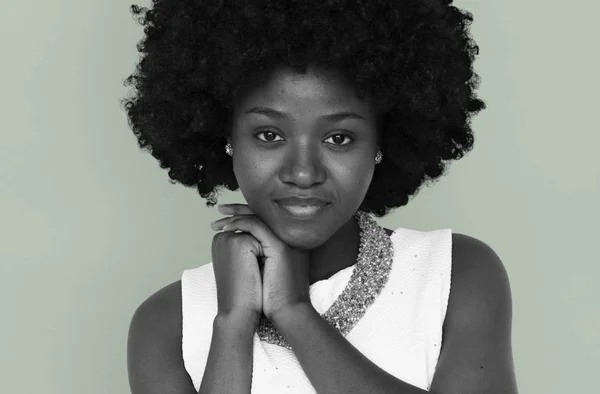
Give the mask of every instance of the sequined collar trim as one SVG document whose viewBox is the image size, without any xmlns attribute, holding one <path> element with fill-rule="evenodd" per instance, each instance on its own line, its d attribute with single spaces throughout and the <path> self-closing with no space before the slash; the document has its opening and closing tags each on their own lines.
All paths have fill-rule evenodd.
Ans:
<svg viewBox="0 0 600 394">
<path fill-rule="evenodd" d="M 351 276 L 345 288 L 327 311 L 320 316 L 343 335 L 347 335 L 363 316 L 368 308 L 381 292 L 387 282 L 393 261 L 393 245 L 390 237 L 367 212 L 357 211 L 355 215 L 360 228 L 360 240 L 358 257 Z M 263 314 L 257 328 L 257 332 L 261 341 L 292 349 L 268 319 Z"/>
</svg>

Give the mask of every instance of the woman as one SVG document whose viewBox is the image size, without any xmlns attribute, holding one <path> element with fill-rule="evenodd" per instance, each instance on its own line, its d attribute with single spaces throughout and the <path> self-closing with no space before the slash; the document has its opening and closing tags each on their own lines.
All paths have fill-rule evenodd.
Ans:
<svg viewBox="0 0 600 394">
<path fill-rule="evenodd" d="M 179 1 L 154 1 L 152 10 L 132 7 L 134 14 L 143 14 L 146 36 L 138 48 L 145 56 L 127 82 L 136 87 L 138 94 L 125 102 L 129 120 L 141 147 L 149 150 L 174 181 L 193 187 L 214 207 L 219 188 L 240 189 L 247 203 L 218 207 L 224 217 L 210 225 L 214 231 L 211 262 L 183 272 L 182 280 L 167 286 L 142 303 L 132 318 L 128 344 L 129 376 L 132 394 L 175 393 L 422 393 L 517 393 L 511 347 L 511 300 L 509 283 L 502 263 L 490 247 L 475 238 L 445 230 L 423 232 L 402 228 L 383 230 L 369 214 L 381 217 L 404 204 L 427 182 L 441 177 L 448 161 L 459 159 L 474 146 L 470 118 L 485 106 L 474 94 L 478 79 L 472 68 L 477 48 L 467 32 L 472 16 L 442 0 L 396 1 Z"/>
</svg>

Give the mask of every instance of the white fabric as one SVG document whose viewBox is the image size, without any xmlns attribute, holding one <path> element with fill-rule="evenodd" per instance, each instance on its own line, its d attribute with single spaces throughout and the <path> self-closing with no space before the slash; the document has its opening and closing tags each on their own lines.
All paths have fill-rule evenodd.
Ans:
<svg viewBox="0 0 600 394">
<path fill-rule="evenodd" d="M 388 281 L 381 293 L 362 318 L 345 338 L 363 354 L 382 369 L 401 380 L 424 390 L 429 390 L 436 367 L 442 343 L 442 330 L 449 298 L 452 260 L 452 229 L 425 231 L 397 228 L 391 236 L 394 252 L 394 259 Z M 211 262 L 210 263 L 193 269 L 185 270 L 182 276 L 182 294 L 183 334 L 182 347 L 184 364 L 195 388 L 199 390 L 206 364 L 212 337 L 213 321 L 217 311 L 216 286 Z M 254 336 L 252 394 L 286 393 L 291 394 L 303 394 L 316 393 L 292 350 L 261 342 L 256 332 Z M 315 309 L 322 314 L 329 308 L 348 283 L 355 266 L 351 266 L 324 280 L 314 283 L 310 288 L 310 298 Z"/>
</svg>

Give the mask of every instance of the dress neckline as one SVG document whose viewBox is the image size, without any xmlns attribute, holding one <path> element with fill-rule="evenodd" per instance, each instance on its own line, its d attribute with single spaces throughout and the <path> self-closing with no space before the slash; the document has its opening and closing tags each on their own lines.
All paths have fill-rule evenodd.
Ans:
<svg viewBox="0 0 600 394">
<path fill-rule="evenodd" d="M 336 277 L 345 273 L 350 270 L 350 277 L 345 287 L 325 313 L 321 314 L 322 318 L 339 331 L 342 335 L 346 336 L 364 315 L 367 309 L 380 294 L 387 281 L 392 267 L 394 252 L 393 247 L 394 243 L 393 239 L 397 232 L 398 228 L 392 231 L 390 235 L 367 213 L 358 210 L 356 215 L 361 231 L 359 251 L 356 263 L 337 272 L 328 278 L 313 283 L 310 288 L 318 284 L 322 285 L 333 281 Z M 260 339 L 264 342 L 281 346 L 292 350 L 290 346 L 266 317 L 262 314 L 257 330 Z"/>
<path fill-rule="evenodd" d="M 335 277 L 339 275 L 343 275 L 346 271 L 351 270 L 353 273 L 355 266 L 356 268 L 356 261 L 355 263 L 338 271 L 330 276 L 330 277 L 317 281 L 310 285 L 309 288 L 311 288 L 315 285 L 322 282 L 326 282 L 333 281 Z M 395 228 L 389 235 L 389 237 L 392 241 L 392 246 L 394 242 L 393 239 L 399 228 Z M 386 233 L 385 228 L 382 228 Z"/>
</svg>

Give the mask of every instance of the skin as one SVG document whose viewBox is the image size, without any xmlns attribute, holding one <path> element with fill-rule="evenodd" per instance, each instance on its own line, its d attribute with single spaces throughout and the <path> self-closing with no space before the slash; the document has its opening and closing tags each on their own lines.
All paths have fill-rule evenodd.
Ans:
<svg viewBox="0 0 600 394">
<path fill-rule="evenodd" d="M 229 141 L 233 148 L 233 168 L 241 191 L 249 207 L 272 231 L 280 240 L 295 249 L 309 251 L 310 266 L 309 270 L 310 284 L 329 277 L 338 271 L 354 264 L 358 253 L 359 227 L 353 216 L 363 201 L 372 179 L 375 168 L 374 158 L 379 149 L 377 129 L 377 113 L 368 96 L 364 99 L 356 97 L 355 90 L 336 75 L 311 65 L 305 74 L 297 74 L 287 67 L 277 67 L 264 83 L 253 89 L 235 103 Z M 317 217 L 310 220 L 298 220 L 285 215 L 274 199 L 279 196 L 315 195 L 327 199 L 331 204 Z M 286 113 L 287 119 L 279 119 L 260 114 L 246 112 L 257 107 L 264 107 Z M 320 118 L 336 112 L 353 112 L 363 119 L 349 118 L 332 122 Z"/>
</svg>

